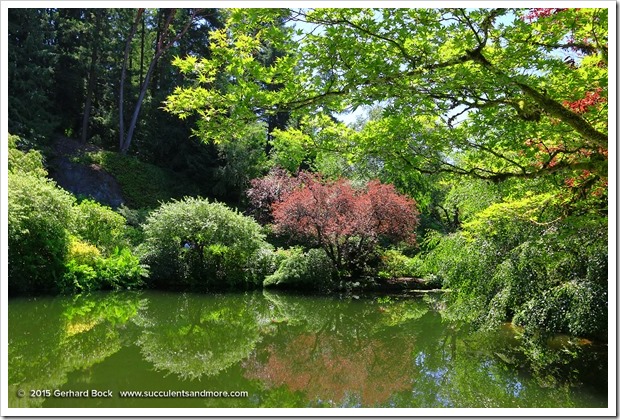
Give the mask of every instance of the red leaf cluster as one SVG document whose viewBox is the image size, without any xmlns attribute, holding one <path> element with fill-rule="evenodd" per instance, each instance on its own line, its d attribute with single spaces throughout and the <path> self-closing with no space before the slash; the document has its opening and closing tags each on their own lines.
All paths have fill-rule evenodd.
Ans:
<svg viewBox="0 0 620 420">
<path fill-rule="evenodd" d="M 529 10 L 527 14 L 522 17 L 524 21 L 532 22 L 540 18 L 545 18 L 555 14 L 562 11 L 566 10 L 566 8 L 534 8 Z"/>
<path fill-rule="evenodd" d="M 407 241 L 414 244 L 415 237 L 413 232 L 418 223 L 418 213 L 415 201 L 396 192 L 393 186 L 374 181 L 369 182 L 364 189 L 354 189 L 348 180 L 343 179 L 333 182 L 323 182 L 317 177 L 307 177 L 302 188 L 296 189 L 283 200 L 273 205 L 273 214 L 276 227 L 279 231 L 289 233 L 302 238 L 313 239 L 319 244 L 342 242 L 353 236 L 366 241 L 375 241 L 382 237 L 397 241 Z"/>
<path fill-rule="evenodd" d="M 580 175 L 566 178 L 564 181 L 565 185 L 571 190 L 572 194 L 585 196 L 587 194 L 594 197 L 600 197 L 607 194 L 608 182 L 607 177 L 602 177 L 588 170 L 582 170 Z"/>
<path fill-rule="evenodd" d="M 606 98 L 601 96 L 602 88 L 598 87 L 594 91 L 586 92 L 584 98 L 572 102 L 568 101 L 564 101 L 563 105 L 569 108 L 574 112 L 578 114 L 582 114 L 588 111 L 590 108 L 602 103 L 604 103 L 608 100 Z"/>
<path fill-rule="evenodd" d="M 386 240 L 394 242 L 404 241 L 410 244 L 415 244 L 415 229 L 418 223 L 419 212 L 414 200 L 398 193 L 392 185 L 383 184 L 378 181 L 371 181 L 363 188 L 355 189 L 348 180 L 326 181 L 318 175 L 307 172 L 301 172 L 294 178 L 282 169 L 274 169 L 267 176 L 252 181 L 252 187 L 247 193 L 258 220 L 265 223 L 273 223 L 276 231 L 285 234 L 314 246 L 322 247 L 338 270 L 346 269 L 351 273 L 361 273 L 372 255 L 379 241 Z"/>
<path fill-rule="evenodd" d="M 531 149 L 534 149 L 533 160 L 529 164 L 538 170 L 543 169 L 550 169 L 555 167 L 560 164 L 565 168 L 580 165 L 586 162 L 594 162 L 608 159 L 608 150 L 602 147 L 595 149 L 582 147 L 578 148 L 570 149 L 564 144 L 547 144 L 540 139 L 531 138 L 524 141 L 524 145 Z M 575 178 L 565 178 L 565 185 L 572 188 L 577 184 Z M 520 150 L 520 156 L 526 156 L 525 150 Z M 595 171 L 597 176 L 605 176 Z M 590 174 L 590 170 L 585 173 Z"/>
</svg>

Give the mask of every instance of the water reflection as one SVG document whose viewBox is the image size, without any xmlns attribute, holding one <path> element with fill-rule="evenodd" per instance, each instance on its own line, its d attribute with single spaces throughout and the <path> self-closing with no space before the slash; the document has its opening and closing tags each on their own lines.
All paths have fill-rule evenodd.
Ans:
<svg viewBox="0 0 620 420">
<path fill-rule="evenodd" d="M 86 297 L 62 298 L 14 299 L 9 306 L 9 370 L 9 407 L 41 407 L 46 397 L 30 398 L 30 390 L 49 390 L 60 389 L 67 381 L 67 373 L 77 371 L 85 372 L 95 364 L 101 362 L 121 349 L 122 343 L 121 328 L 147 303 L 135 293 L 111 293 L 94 295 Z M 17 392 L 21 389 L 27 394 L 25 398 L 19 398 Z"/>
<path fill-rule="evenodd" d="M 208 295 L 198 299 L 196 295 L 182 294 L 177 296 L 164 294 L 160 297 L 156 304 L 152 304 L 136 318 L 135 323 L 143 329 L 137 342 L 146 360 L 153 363 L 156 369 L 176 374 L 182 379 L 200 379 L 203 375 L 212 376 L 247 357 L 255 347 L 260 338 L 259 330 L 260 320 L 260 303 L 257 295 L 217 296 Z"/>
<path fill-rule="evenodd" d="M 591 407 L 607 405 L 607 348 L 558 338 L 552 347 L 523 340 L 515 330 L 507 326 L 492 332 L 472 330 L 467 324 L 442 319 L 441 314 L 421 298 L 349 298 L 294 296 L 267 292 L 209 295 L 145 292 L 104 293 L 70 298 L 11 299 L 9 307 L 9 403 L 11 407 L 84 406 L 138 406 L 342 407 Z M 91 399 L 17 398 L 17 390 L 46 389 L 109 389 L 116 390 L 176 389 L 247 390 L 251 396 L 240 399 Z"/>
<path fill-rule="evenodd" d="M 284 386 L 293 392 L 304 392 L 311 405 L 362 406 L 381 405 L 387 401 L 394 392 L 410 389 L 416 376 L 415 366 L 411 362 L 411 355 L 416 343 L 416 338 L 408 328 L 395 328 L 396 326 L 421 317 L 429 310 L 422 301 L 385 302 L 379 303 L 373 300 L 356 301 L 327 299 L 307 300 L 265 293 L 276 324 L 287 323 L 287 328 L 274 328 L 259 352 L 255 352 L 244 364 L 246 377 L 260 380 L 268 388 L 276 388 Z"/>
</svg>

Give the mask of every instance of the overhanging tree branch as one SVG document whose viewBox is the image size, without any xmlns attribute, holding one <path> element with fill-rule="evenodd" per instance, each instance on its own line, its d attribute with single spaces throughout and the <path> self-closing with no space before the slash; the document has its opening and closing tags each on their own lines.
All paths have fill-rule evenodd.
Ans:
<svg viewBox="0 0 620 420">
<path fill-rule="evenodd" d="M 594 144 L 603 147 L 607 147 L 608 141 L 607 135 L 598 131 L 579 115 L 563 106 L 563 105 L 536 89 L 522 82 L 515 80 L 503 72 L 491 63 L 485 58 L 480 50 L 468 51 L 468 56 L 488 70 L 512 84 L 520 88 L 522 92 L 534 100 L 546 112 L 550 115 L 559 119 L 570 126 L 585 139 L 590 141 Z"/>
</svg>

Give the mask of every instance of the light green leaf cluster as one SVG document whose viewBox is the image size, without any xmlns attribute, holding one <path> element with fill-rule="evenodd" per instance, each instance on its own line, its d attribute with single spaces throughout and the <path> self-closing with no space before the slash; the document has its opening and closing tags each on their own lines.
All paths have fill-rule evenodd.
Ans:
<svg viewBox="0 0 620 420">
<path fill-rule="evenodd" d="M 43 177 L 47 176 L 47 171 L 44 166 L 42 154 L 37 150 L 32 149 L 25 152 L 19 149 L 18 146 L 21 140 L 18 136 L 10 134 L 8 136 L 8 167 L 9 173 L 29 173 L 38 177 Z"/>
<path fill-rule="evenodd" d="M 107 255 L 111 255 L 115 248 L 129 247 L 126 236 L 126 219 L 120 214 L 108 207 L 102 205 L 92 200 L 87 199 L 82 201 L 74 207 L 74 215 L 75 227 L 74 232 L 89 243 L 94 244 Z"/>
<path fill-rule="evenodd" d="M 289 172 L 294 173 L 300 168 L 302 164 L 312 152 L 313 147 L 312 138 L 301 130 L 294 128 L 290 128 L 285 131 L 277 129 L 272 133 L 273 137 L 271 143 L 273 147 L 272 161 L 276 165 L 288 170 Z"/>
<path fill-rule="evenodd" d="M 516 229 L 521 224 L 541 224 L 551 222 L 546 220 L 545 210 L 554 203 L 554 193 L 543 193 L 541 194 L 530 194 L 523 198 L 518 200 L 514 200 L 491 204 L 483 210 L 479 212 L 469 221 L 463 224 L 464 230 L 475 236 L 481 236 L 492 237 L 501 232 L 502 227 L 513 225 Z"/>
<path fill-rule="evenodd" d="M 293 86 L 291 81 L 298 60 L 290 39 L 292 30 L 280 24 L 285 12 L 277 9 L 232 9 L 229 14 L 225 27 L 210 33 L 211 56 L 207 59 L 190 56 L 183 58 L 177 57 L 172 63 L 193 82 L 190 87 L 177 87 L 165 102 L 165 109 L 183 119 L 196 113 L 200 118 L 195 134 L 204 140 L 218 143 L 234 141 L 244 126 L 255 122 L 260 115 L 273 114 L 299 94 L 299 86 Z M 267 65 L 259 58 L 266 48 L 285 48 L 286 54 L 277 58 L 271 65 Z M 265 89 L 271 85 L 282 85 L 281 89 Z"/>
<path fill-rule="evenodd" d="M 262 273 L 254 272 L 266 250 L 270 249 L 269 245 L 265 242 L 261 227 L 252 219 L 232 210 L 223 204 L 198 198 L 187 198 L 183 200 L 164 203 L 150 215 L 144 225 L 145 241 L 142 246 L 143 258 L 151 268 L 151 278 L 156 284 L 200 288 L 250 285 L 262 278 Z"/>
<path fill-rule="evenodd" d="M 564 105 L 595 91 L 606 97 L 606 9 L 565 9 L 545 18 L 529 19 L 525 9 L 320 9 L 293 11 L 277 9 L 231 9 L 225 28 L 212 32 L 213 54 L 208 60 L 191 57 L 174 61 L 193 82 L 193 86 L 177 90 L 169 98 L 165 108 L 183 118 L 196 113 L 200 117 L 195 134 L 206 140 L 220 142 L 235 140 L 242 126 L 284 109 L 303 120 L 303 115 L 324 115 L 364 105 L 386 104 L 382 119 L 368 123 L 358 138 L 328 125 L 315 124 L 312 132 L 292 126 L 290 134 L 277 133 L 274 143 L 279 163 L 291 168 L 308 158 L 322 162 L 320 153 L 303 149 L 329 150 L 323 162 L 343 161 L 350 167 L 371 156 L 394 173 L 403 169 L 425 173 L 451 172 L 498 180 L 513 176 L 531 177 L 571 166 L 602 172 L 594 153 L 606 153 L 606 101 L 583 116 L 572 113 Z M 275 45 L 287 53 L 268 66 L 260 61 L 262 49 Z M 302 34 L 281 22 L 291 14 L 311 28 Z M 533 142 L 544 146 L 540 151 L 525 145 Z M 339 135 L 341 141 L 324 141 Z"/>
</svg>

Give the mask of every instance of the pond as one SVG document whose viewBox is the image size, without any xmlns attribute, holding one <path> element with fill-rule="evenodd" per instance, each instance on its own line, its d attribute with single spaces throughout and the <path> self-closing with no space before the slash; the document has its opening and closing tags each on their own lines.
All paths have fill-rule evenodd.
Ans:
<svg viewBox="0 0 620 420">
<path fill-rule="evenodd" d="M 607 346 L 559 337 L 547 348 L 534 350 L 527 359 L 517 331 L 508 325 L 493 331 L 478 332 L 463 323 L 443 320 L 435 297 L 347 297 L 301 296 L 262 291 L 248 293 L 202 294 L 131 291 L 92 294 L 87 296 L 9 299 L 9 407 L 471 407 L 607 407 Z M 538 364 L 529 361 L 535 353 Z"/>
</svg>

